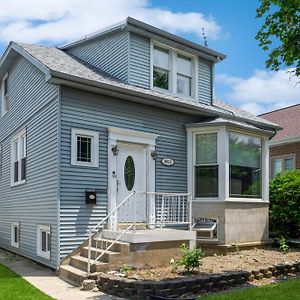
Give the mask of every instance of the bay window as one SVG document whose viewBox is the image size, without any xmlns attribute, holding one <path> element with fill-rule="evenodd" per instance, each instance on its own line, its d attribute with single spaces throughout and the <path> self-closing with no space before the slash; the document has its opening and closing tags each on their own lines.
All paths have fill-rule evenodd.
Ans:
<svg viewBox="0 0 300 300">
<path fill-rule="evenodd" d="M 254 198 L 261 198 L 261 177 L 262 143 L 261 139 L 256 137 L 239 133 L 230 132 L 229 135 L 229 197 Z"/>
<path fill-rule="evenodd" d="M 195 143 L 196 147 L 195 152 L 194 176 L 195 180 L 195 198 L 208 197 L 218 197 L 218 168 L 217 133 L 213 133 L 206 133 L 196 134 L 195 139 Z"/>
<path fill-rule="evenodd" d="M 24 129 L 15 136 L 12 140 L 12 145 L 11 149 L 12 155 L 12 164 L 11 181 L 12 185 L 19 185 L 17 184 L 25 183 L 26 179 L 26 165 L 27 161 L 26 146 L 26 130 Z"/>
<path fill-rule="evenodd" d="M 196 90 L 195 67 L 195 58 L 187 54 L 186 55 L 171 48 L 163 47 L 155 45 L 153 47 L 153 64 L 152 83 L 153 87 L 169 91 L 175 93 L 184 95 L 190 97 L 195 97 Z"/>
<path fill-rule="evenodd" d="M 201 124 L 192 124 L 187 128 L 188 150 L 188 183 L 189 189 L 193 194 L 194 199 L 209 201 L 246 201 L 268 200 L 268 142 L 269 138 L 267 134 L 264 136 L 256 135 L 252 132 L 248 133 L 242 129 L 240 131 L 236 130 L 232 127 L 220 126 L 209 127 L 199 126 Z M 281 166 L 285 165 L 289 167 L 293 164 L 287 156 L 288 161 L 281 162 Z"/>
</svg>

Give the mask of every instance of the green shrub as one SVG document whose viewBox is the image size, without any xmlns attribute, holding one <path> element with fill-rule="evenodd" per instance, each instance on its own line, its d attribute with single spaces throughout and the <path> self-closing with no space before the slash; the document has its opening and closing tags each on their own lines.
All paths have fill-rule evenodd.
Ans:
<svg viewBox="0 0 300 300">
<path fill-rule="evenodd" d="M 180 265 L 184 266 L 185 270 L 188 272 L 193 272 L 195 269 L 200 267 L 201 264 L 202 266 L 202 259 L 204 256 L 205 255 L 201 248 L 195 248 L 190 250 L 189 247 L 184 244 L 181 246 L 182 256 L 179 262 Z"/>
<path fill-rule="evenodd" d="M 280 236 L 279 243 L 279 249 L 282 253 L 286 253 L 289 252 L 290 248 L 287 243 L 285 238 L 282 236 L 281 238 Z"/>
<path fill-rule="evenodd" d="M 277 175 L 270 183 L 270 230 L 278 237 L 282 236 L 286 236 L 292 238 L 296 238 L 300 237 L 300 170 L 295 170 L 286 172 L 281 175 Z"/>
</svg>

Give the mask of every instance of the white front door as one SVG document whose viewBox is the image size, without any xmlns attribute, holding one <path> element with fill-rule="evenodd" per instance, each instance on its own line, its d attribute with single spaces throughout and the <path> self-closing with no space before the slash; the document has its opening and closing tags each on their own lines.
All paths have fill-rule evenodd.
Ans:
<svg viewBox="0 0 300 300">
<path fill-rule="evenodd" d="M 132 143 L 123 143 L 119 142 L 118 145 L 119 152 L 117 158 L 117 206 L 128 196 L 134 191 L 141 192 L 146 192 L 147 181 L 146 146 Z M 138 193 L 123 206 L 119 209 L 118 218 L 118 222 L 146 222 L 146 194 L 142 195 Z"/>
</svg>

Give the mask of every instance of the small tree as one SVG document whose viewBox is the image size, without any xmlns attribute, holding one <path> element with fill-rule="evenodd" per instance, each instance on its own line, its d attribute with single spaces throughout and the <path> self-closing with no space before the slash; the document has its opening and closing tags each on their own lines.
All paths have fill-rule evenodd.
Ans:
<svg viewBox="0 0 300 300">
<path fill-rule="evenodd" d="M 270 183 L 270 229 L 277 237 L 284 236 L 295 238 L 300 237 L 300 170 L 295 170 L 286 172 L 281 175 L 277 175 Z"/>
</svg>

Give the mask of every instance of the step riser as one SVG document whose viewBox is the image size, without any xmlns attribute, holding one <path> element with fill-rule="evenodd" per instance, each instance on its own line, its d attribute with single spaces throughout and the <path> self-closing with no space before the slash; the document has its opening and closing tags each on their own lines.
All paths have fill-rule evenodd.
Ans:
<svg viewBox="0 0 300 300">
<path fill-rule="evenodd" d="M 117 242 L 108 250 L 115 252 L 121 252 L 126 253 L 130 252 L 130 245 L 128 244 L 122 244 Z M 104 250 L 109 246 L 111 245 L 111 242 L 106 242 L 98 241 L 98 244 L 96 240 L 93 240 L 92 243 L 92 247 L 95 247 L 96 249 L 96 244 L 98 249 L 102 249 Z"/>
<path fill-rule="evenodd" d="M 82 282 L 86 279 L 84 276 L 81 276 L 77 274 L 71 272 L 67 270 L 61 269 L 60 269 L 59 273 L 59 277 L 67 282 L 68 282 L 75 286 L 81 286 Z"/>
<path fill-rule="evenodd" d="M 111 264 L 118 264 L 123 261 L 122 265 L 126 263 L 128 255 L 129 254 L 123 253 L 118 253 L 114 254 L 108 253 L 106 253 L 101 257 L 100 262 L 103 262 Z M 95 259 L 99 256 L 101 252 L 97 252 L 92 250 L 91 253 L 91 259 Z M 81 251 L 81 256 L 88 257 L 88 249 L 84 248 Z"/>
<path fill-rule="evenodd" d="M 70 263 L 70 265 L 83 271 L 85 271 L 87 272 L 88 267 L 88 263 L 86 261 L 82 261 L 75 258 L 71 258 Z M 108 270 L 108 265 L 99 265 L 95 264 L 91 266 L 91 273 L 96 272 L 104 272 Z"/>
</svg>

